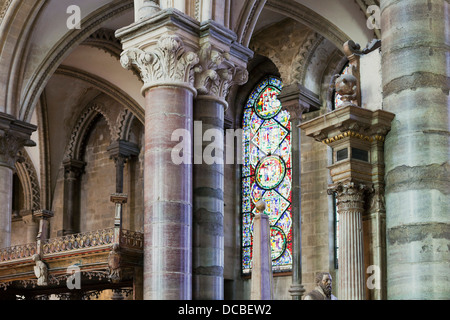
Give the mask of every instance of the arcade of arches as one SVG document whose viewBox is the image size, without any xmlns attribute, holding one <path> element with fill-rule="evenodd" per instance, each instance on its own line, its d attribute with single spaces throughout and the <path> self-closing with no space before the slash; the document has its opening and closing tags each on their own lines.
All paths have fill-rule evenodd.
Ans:
<svg viewBox="0 0 450 320">
<path fill-rule="evenodd" d="M 450 299 L 450 198 L 449 155 L 450 3 L 445 0 L 335 0 L 331 1 L 299 0 L 3 0 L 0 9 L 0 299 L 191 299 L 200 300 L 251 299 L 253 224 L 256 203 L 263 199 L 270 224 L 274 300 L 300 299 L 316 287 L 316 273 L 329 272 L 333 279 L 333 295 L 341 300 Z M 222 161 L 207 162 L 207 155 Z"/>
</svg>

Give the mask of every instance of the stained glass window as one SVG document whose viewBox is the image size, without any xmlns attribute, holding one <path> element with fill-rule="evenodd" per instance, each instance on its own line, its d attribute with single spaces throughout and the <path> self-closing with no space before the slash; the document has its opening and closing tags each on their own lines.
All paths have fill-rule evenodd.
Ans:
<svg viewBox="0 0 450 320">
<path fill-rule="evenodd" d="M 280 79 L 273 77 L 268 77 L 258 84 L 249 97 L 244 110 L 243 121 L 243 154 L 244 158 L 242 172 L 242 273 L 247 274 L 251 273 L 252 263 L 253 231 L 253 216 L 256 212 L 255 205 L 261 199 L 265 201 L 266 207 L 264 213 L 269 216 L 271 235 L 271 249 L 273 272 L 280 272 L 292 271 L 292 225 L 291 202 L 291 132 L 289 112 L 283 110 L 280 102 L 277 98 L 283 85 Z"/>
</svg>

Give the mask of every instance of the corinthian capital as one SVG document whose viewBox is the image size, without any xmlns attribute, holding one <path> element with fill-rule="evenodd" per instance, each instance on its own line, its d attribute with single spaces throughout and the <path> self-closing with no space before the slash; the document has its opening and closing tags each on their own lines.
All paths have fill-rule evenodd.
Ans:
<svg viewBox="0 0 450 320">
<path fill-rule="evenodd" d="M 148 52 L 137 48 L 132 48 L 125 51 L 121 54 L 120 62 L 124 68 L 129 69 L 136 66 L 144 83 L 142 90 L 142 94 L 146 89 L 159 84 L 177 84 L 193 86 L 193 68 L 199 61 L 197 54 L 193 52 L 186 51 L 183 41 L 177 35 L 164 35 L 158 40 L 157 45 L 153 50 Z"/>
<path fill-rule="evenodd" d="M 248 79 L 248 73 L 246 69 L 241 67 L 238 67 L 230 61 L 230 54 L 214 49 L 210 43 L 204 43 L 199 52 L 199 63 L 195 68 L 195 87 L 200 95 L 214 96 L 219 99 L 225 101 L 225 99 L 228 94 L 230 87 L 235 84 L 239 84 L 240 85 L 246 83 Z"/>
<path fill-rule="evenodd" d="M 328 194 L 336 193 L 337 204 L 338 208 L 338 212 L 341 213 L 348 211 L 357 211 L 363 213 L 365 205 L 366 199 L 366 195 L 371 192 L 373 188 L 361 183 L 351 182 L 343 182 L 336 185 L 328 189 Z"/>
</svg>

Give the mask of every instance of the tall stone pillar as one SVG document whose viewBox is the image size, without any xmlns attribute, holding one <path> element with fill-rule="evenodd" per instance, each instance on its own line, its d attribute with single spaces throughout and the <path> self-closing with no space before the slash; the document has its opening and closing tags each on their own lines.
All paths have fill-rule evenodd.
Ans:
<svg viewBox="0 0 450 320">
<path fill-rule="evenodd" d="M 0 205 L 0 248 L 11 246 L 11 228 L 12 206 L 13 184 L 13 174 L 17 158 L 17 154 L 22 147 L 27 146 L 35 146 L 34 142 L 30 140 L 31 135 L 37 128 L 36 126 L 17 120 L 13 117 L 4 113 L 0 113 Z"/>
<path fill-rule="evenodd" d="M 305 88 L 296 84 L 292 84 L 284 87 L 278 98 L 282 104 L 283 108 L 288 111 L 290 115 L 291 133 L 291 152 L 292 174 L 292 204 L 293 246 L 293 265 L 292 284 L 289 290 L 293 300 L 300 300 L 305 291 L 302 281 L 302 266 L 301 213 L 301 134 L 298 126 L 301 122 L 303 113 L 317 109 L 320 105 L 319 100 L 311 95 L 309 91 Z"/>
<path fill-rule="evenodd" d="M 220 300 L 224 298 L 224 198 L 224 114 L 228 104 L 225 99 L 232 84 L 244 84 L 249 77 L 245 68 L 246 61 L 238 61 L 241 65 L 236 63 L 230 53 L 235 34 L 224 28 L 210 22 L 203 26 L 202 46 L 199 52 L 199 64 L 196 68 L 195 86 L 199 94 L 194 103 L 194 166 L 193 189 L 194 203 L 193 212 L 194 216 L 193 235 L 193 299 L 201 300 Z M 218 30 L 223 37 L 219 38 L 213 36 Z"/>
<path fill-rule="evenodd" d="M 450 5 L 448 1 L 436 0 L 413 0 L 407 1 L 381 0 L 382 64 L 383 105 L 385 109 L 396 114 L 391 131 L 387 136 L 385 144 L 386 180 L 387 271 L 387 291 L 388 299 L 450 299 L 450 278 L 445 276 L 449 274 L 450 248 L 450 224 L 449 205 L 450 201 L 449 138 L 449 45 Z"/>
<path fill-rule="evenodd" d="M 80 192 L 80 178 L 85 166 L 85 162 L 73 159 L 67 159 L 63 161 L 64 169 L 64 184 L 63 207 L 63 230 L 58 232 L 58 236 L 73 234 L 79 232 L 79 212 L 80 204 L 79 200 Z"/>
<path fill-rule="evenodd" d="M 191 135 L 193 127 L 193 99 L 196 93 L 193 83 L 193 67 L 198 63 L 197 48 L 198 39 L 189 31 L 198 28 L 198 24 L 177 10 L 163 10 L 146 19 L 117 31 L 116 35 L 122 42 L 124 51 L 121 57 L 122 66 L 126 68 L 138 68 L 144 83 L 142 92 L 145 97 L 145 136 L 144 207 L 144 243 L 143 290 L 144 299 L 163 299 L 184 300 L 192 298 L 192 165 L 191 160 L 192 154 Z"/>
</svg>

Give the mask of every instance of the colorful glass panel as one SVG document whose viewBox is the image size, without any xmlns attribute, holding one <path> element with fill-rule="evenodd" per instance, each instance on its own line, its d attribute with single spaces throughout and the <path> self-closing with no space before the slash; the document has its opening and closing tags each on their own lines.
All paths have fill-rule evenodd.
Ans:
<svg viewBox="0 0 450 320">
<path fill-rule="evenodd" d="M 258 185 L 263 189 L 267 190 L 272 189 L 276 187 L 281 183 L 285 176 L 286 170 L 284 162 L 280 157 L 276 156 L 270 156 L 263 158 L 257 166 L 256 171 L 256 180 Z"/>
<path fill-rule="evenodd" d="M 256 212 L 255 203 L 262 199 L 267 204 L 264 213 L 268 215 L 271 229 L 271 248 L 273 272 L 292 271 L 292 225 L 291 202 L 291 134 L 290 113 L 283 109 L 277 97 L 282 87 L 282 82 L 278 78 L 270 77 L 260 82 L 249 96 L 243 115 L 243 147 L 242 188 L 242 268 L 243 274 L 250 274 L 252 266 L 253 231 L 253 217 Z"/>
</svg>

